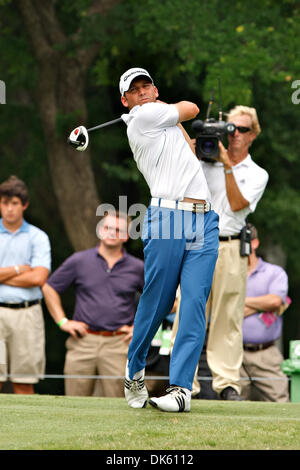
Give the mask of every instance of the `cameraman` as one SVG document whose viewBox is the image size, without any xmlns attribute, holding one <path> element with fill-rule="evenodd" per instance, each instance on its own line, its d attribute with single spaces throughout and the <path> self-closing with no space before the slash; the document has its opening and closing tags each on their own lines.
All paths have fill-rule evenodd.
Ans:
<svg viewBox="0 0 300 470">
<path fill-rule="evenodd" d="M 254 211 L 258 202 L 262 196 L 268 180 L 268 173 L 254 162 L 249 153 L 249 147 L 261 131 L 255 109 L 244 106 L 237 106 L 228 113 L 227 121 L 235 124 L 236 128 L 234 134 L 228 136 L 228 150 L 219 142 L 220 153 L 217 161 L 213 163 L 201 161 L 211 194 L 213 207 L 219 216 L 220 239 L 219 254 L 215 269 L 211 293 L 207 303 L 206 315 L 209 322 L 209 330 L 207 342 L 207 360 L 213 376 L 213 388 L 222 400 L 242 400 L 240 395 L 239 372 L 243 357 L 242 327 L 247 277 L 247 256 L 240 256 L 240 234 L 248 214 Z"/>
</svg>

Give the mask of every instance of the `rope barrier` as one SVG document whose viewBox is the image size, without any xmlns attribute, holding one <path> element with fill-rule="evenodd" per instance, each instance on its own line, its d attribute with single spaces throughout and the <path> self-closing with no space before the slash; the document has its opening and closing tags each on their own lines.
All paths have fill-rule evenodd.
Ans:
<svg viewBox="0 0 300 470">
<path fill-rule="evenodd" d="M 24 378 L 28 377 L 33 378 L 37 378 L 42 380 L 45 379 L 91 379 L 98 380 L 109 379 L 120 379 L 124 380 L 125 376 L 114 376 L 92 375 L 76 375 L 54 374 L 33 375 L 27 374 L 8 374 L 5 376 L 9 379 L 16 378 Z M 273 380 L 277 381 L 289 379 L 290 381 L 290 377 L 251 377 L 252 380 L 259 381 L 266 381 Z M 145 381 L 150 380 L 169 380 L 169 376 L 153 376 L 145 375 Z M 213 379 L 212 377 L 204 376 L 205 377 L 197 376 L 197 379 L 203 381 L 212 381 Z M 238 380 L 243 381 L 249 381 L 249 377 L 242 377 Z"/>
</svg>

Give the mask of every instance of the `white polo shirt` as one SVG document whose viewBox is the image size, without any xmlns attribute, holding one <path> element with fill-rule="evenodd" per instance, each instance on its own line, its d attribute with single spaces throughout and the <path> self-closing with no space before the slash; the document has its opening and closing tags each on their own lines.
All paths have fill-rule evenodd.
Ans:
<svg viewBox="0 0 300 470">
<path fill-rule="evenodd" d="M 219 162 L 213 163 L 209 163 L 201 161 L 202 165 L 211 193 L 213 209 L 219 216 L 219 222 L 220 236 L 226 236 L 235 235 L 239 233 L 245 224 L 245 220 L 248 214 L 254 211 L 258 202 L 262 196 L 269 178 L 267 171 L 256 164 L 249 154 L 244 160 L 232 167 L 234 177 L 241 193 L 245 199 L 249 202 L 249 206 L 239 211 L 233 212 L 230 207 L 226 191 L 225 175 L 223 163 Z"/>
<path fill-rule="evenodd" d="M 134 107 L 129 114 L 122 114 L 122 118 L 127 125 L 127 133 L 131 149 L 138 168 L 143 175 L 150 189 L 151 196 L 172 200 L 181 200 L 186 197 L 211 201 L 210 193 L 200 162 L 191 150 L 180 129 L 177 125 L 179 117 L 176 105 L 154 102 Z"/>
</svg>

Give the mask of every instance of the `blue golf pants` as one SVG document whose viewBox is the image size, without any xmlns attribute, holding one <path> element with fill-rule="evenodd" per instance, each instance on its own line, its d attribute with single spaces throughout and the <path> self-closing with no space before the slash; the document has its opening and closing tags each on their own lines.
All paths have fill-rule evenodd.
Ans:
<svg viewBox="0 0 300 470">
<path fill-rule="evenodd" d="M 144 219 L 142 240 L 144 245 L 145 277 L 144 289 L 140 299 L 134 322 L 133 338 L 130 344 L 128 353 L 129 375 L 132 380 L 135 373 L 145 368 L 147 355 L 151 342 L 164 318 L 171 310 L 175 300 L 177 288 L 180 282 L 181 292 L 181 302 L 179 316 L 179 324 L 170 362 L 170 384 L 186 388 L 191 390 L 196 367 L 199 360 L 205 336 L 205 308 L 211 287 L 215 265 L 218 256 L 219 234 L 218 223 L 219 217 L 213 210 L 203 214 L 180 210 L 149 206 Z"/>
</svg>

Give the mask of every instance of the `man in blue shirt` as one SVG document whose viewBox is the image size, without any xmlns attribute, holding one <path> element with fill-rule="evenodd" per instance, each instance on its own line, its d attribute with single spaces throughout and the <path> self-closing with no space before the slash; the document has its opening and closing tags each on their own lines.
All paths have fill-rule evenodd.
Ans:
<svg viewBox="0 0 300 470">
<path fill-rule="evenodd" d="M 51 252 L 48 236 L 38 228 L 24 221 L 23 215 L 29 204 L 28 199 L 28 193 L 25 183 L 14 176 L 11 177 L 0 185 L 0 210 L 2 218 L 0 220 L 0 340 L 5 344 L 7 353 L 7 364 L 0 365 L 0 390 L 3 383 L 7 378 L 8 364 L 14 392 L 21 394 L 34 394 L 33 384 L 37 383 L 40 375 L 44 374 L 45 360 L 45 339 L 43 313 L 41 306 L 42 293 L 40 287 L 45 283 L 51 268 Z"/>
<path fill-rule="evenodd" d="M 144 283 L 144 264 L 142 260 L 128 254 L 123 246 L 128 239 L 128 215 L 115 212 L 107 214 L 101 221 L 97 229 L 101 243 L 96 247 L 75 253 L 67 259 L 51 276 L 43 288 L 43 292 L 48 309 L 53 319 L 62 330 L 71 334 L 66 343 L 67 352 L 64 371 L 65 375 L 88 375 L 115 376 L 119 378 L 107 378 L 97 382 L 92 378 L 65 378 L 65 394 L 75 396 L 88 396 L 95 395 L 115 397 L 123 397 L 123 380 L 119 377 L 124 375 L 129 343 L 132 337 L 134 316 L 136 307 L 136 293 L 142 290 Z M 76 297 L 74 313 L 72 319 L 68 319 L 62 305 L 60 295 L 71 285 L 75 287 Z"/>
</svg>

